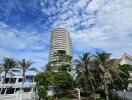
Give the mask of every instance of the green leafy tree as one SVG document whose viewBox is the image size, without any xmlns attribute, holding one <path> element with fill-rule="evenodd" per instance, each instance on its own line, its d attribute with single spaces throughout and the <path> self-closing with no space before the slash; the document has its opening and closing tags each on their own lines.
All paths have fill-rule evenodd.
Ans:
<svg viewBox="0 0 132 100">
<path fill-rule="evenodd" d="M 48 100 L 50 98 L 46 95 L 49 94 L 47 92 L 49 87 L 53 85 L 53 80 L 54 80 L 52 72 L 48 71 L 40 73 L 39 74 L 35 76 L 36 87 L 38 91 L 39 99 L 42 100 L 40 99 L 44 100 Z"/>
<path fill-rule="evenodd" d="M 56 89 L 56 93 L 60 94 L 59 90 L 60 92 L 60 90 L 64 92 L 62 93 L 69 93 L 71 89 L 72 90 L 73 89 L 75 82 L 72 76 L 70 75 L 72 74 L 68 74 L 70 73 L 63 71 L 59 71 L 61 72 L 55 72 L 53 73 L 54 79 L 54 85 Z"/>
<path fill-rule="evenodd" d="M 54 70 L 56 66 L 53 66 L 58 62 L 54 61 L 49 61 L 51 62 L 47 62 L 49 63 L 45 65 L 45 71 L 50 71 Z"/>
<path fill-rule="evenodd" d="M 35 78 L 36 83 L 37 83 L 36 87 L 38 91 L 38 94 L 41 99 L 44 99 L 49 100 L 46 98 L 49 98 L 47 95 L 48 88 L 51 87 L 55 89 L 55 92 L 56 96 L 57 96 L 63 93 L 69 93 L 70 90 L 73 89 L 74 84 L 74 80 L 73 78 L 70 74 L 66 72 L 62 72 L 61 70 L 61 72 L 57 72 L 45 71 L 46 72 L 39 73 Z"/>
<path fill-rule="evenodd" d="M 120 65 L 119 64 L 118 69 L 122 71 L 124 73 L 120 73 L 120 75 L 122 79 L 123 80 L 116 79 L 115 81 L 114 79 L 114 84 L 115 88 L 119 89 L 120 90 L 126 89 L 127 91 L 128 87 L 128 84 L 132 83 L 131 82 L 130 77 L 131 79 L 130 74 L 132 71 L 132 65 L 126 64 L 122 65 Z"/>
<path fill-rule="evenodd" d="M 46 70 L 54 70 L 63 71 L 67 71 L 71 72 L 72 70 L 72 57 L 71 56 L 66 54 L 66 51 L 62 50 L 58 50 L 58 51 L 54 53 L 54 56 L 55 60 L 49 62 L 46 66 Z"/>
</svg>

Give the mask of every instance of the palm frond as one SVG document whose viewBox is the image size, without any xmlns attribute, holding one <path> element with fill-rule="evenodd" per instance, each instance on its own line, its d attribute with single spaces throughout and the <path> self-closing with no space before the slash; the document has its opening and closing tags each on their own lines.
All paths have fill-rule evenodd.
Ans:
<svg viewBox="0 0 132 100">
<path fill-rule="evenodd" d="M 30 60 L 26 61 L 25 59 L 20 60 L 22 61 L 19 60 L 18 62 L 20 66 L 23 70 L 27 70 L 34 62 L 33 62 Z"/>
<path fill-rule="evenodd" d="M 39 72 L 38 69 L 34 68 L 29 68 L 28 70 L 34 71 L 38 73 Z"/>
</svg>

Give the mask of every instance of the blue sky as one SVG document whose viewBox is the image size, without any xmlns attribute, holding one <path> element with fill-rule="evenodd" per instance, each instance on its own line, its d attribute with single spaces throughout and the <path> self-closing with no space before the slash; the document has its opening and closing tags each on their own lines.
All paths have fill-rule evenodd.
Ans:
<svg viewBox="0 0 132 100">
<path fill-rule="evenodd" d="M 2 60 L 3 56 L 8 57 L 13 57 L 17 59 L 21 59 L 23 58 L 30 59 L 36 63 L 32 67 L 40 68 L 44 66 L 48 61 L 48 57 L 50 38 L 50 32 L 56 27 L 63 27 L 68 29 L 71 33 L 72 40 L 73 44 L 73 48 L 74 60 L 79 55 L 85 52 L 89 52 L 94 53 L 101 50 L 106 51 L 112 53 L 112 57 L 116 57 L 117 58 L 121 57 L 124 52 L 128 52 L 132 56 L 132 0 L 0 0 L 0 56 L 0 60 Z"/>
</svg>

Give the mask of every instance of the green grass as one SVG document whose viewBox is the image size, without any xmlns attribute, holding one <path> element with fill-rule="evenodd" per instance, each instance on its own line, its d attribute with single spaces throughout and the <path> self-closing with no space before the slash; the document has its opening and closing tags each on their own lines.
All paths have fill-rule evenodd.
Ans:
<svg viewBox="0 0 132 100">
<path fill-rule="evenodd" d="M 71 98 L 67 97 L 63 97 L 61 98 L 57 99 L 59 100 L 69 100 Z"/>
<path fill-rule="evenodd" d="M 95 100 L 107 100 L 104 98 L 98 98 Z"/>
<path fill-rule="evenodd" d="M 61 98 L 57 99 L 59 100 L 70 100 L 70 98 L 68 97 L 63 97 Z M 107 100 L 104 98 L 98 98 L 95 100 Z"/>
</svg>

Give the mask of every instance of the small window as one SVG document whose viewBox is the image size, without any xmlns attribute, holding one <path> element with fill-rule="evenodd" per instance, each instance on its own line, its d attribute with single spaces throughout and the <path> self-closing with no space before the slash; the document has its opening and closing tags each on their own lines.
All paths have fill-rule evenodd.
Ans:
<svg viewBox="0 0 132 100">
<path fill-rule="evenodd" d="M 24 92 L 30 92 L 31 90 L 31 88 L 26 88 L 25 87 Z"/>
<path fill-rule="evenodd" d="M 16 89 L 13 88 L 8 88 L 6 92 L 6 94 L 14 94 L 14 90 Z"/>
<path fill-rule="evenodd" d="M 33 78 L 29 76 L 26 76 L 24 81 L 27 82 L 33 82 Z"/>
<path fill-rule="evenodd" d="M 20 90 L 20 88 L 16 88 L 16 92 Z"/>
<path fill-rule="evenodd" d="M 23 79 L 21 78 L 19 78 L 18 82 L 22 82 Z"/>
<path fill-rule="evenodd" d="M 16 78 L 11 78 L 10 81 L 10 83 L 15 83 L 16 82 Z"/>
<path fill-rule="evenodd" d="M 1 94 L 4 94 L 6 89 L 4 87 L 1 92 Z"/>
<path fill-rule="evenodd" d="M 7 84 L 9 82 L 9 78 L 4 78 L 3 83 Z"/>
<path fill-rule="evenodd" d="M 34 88 L 33 91 L 36 92 L 36 88 Z"/>
</svg>

